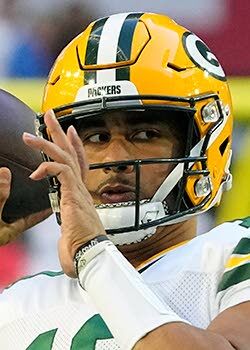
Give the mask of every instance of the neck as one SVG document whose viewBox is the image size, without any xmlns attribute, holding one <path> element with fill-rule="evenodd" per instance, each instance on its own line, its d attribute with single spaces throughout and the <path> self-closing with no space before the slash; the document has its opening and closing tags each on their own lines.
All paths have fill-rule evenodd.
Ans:
<svg viewBox="0 0 250 350">
<path fill-rule="evenodd" d="M 148 259 L 164 250 L 191 239 L 196 235 L 196 218 L 191 219 L 177 224 L 158 227 L 156 233 L 151 237 L 142 242 L 129 245 L 119 246 L 118 248 L 134 267 L 137 267 Z"/>
</svg>

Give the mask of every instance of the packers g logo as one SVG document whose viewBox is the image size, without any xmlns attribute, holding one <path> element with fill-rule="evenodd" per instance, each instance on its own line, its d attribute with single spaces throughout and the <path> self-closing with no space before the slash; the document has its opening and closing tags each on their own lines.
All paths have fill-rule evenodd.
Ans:
<svg viewBox="0 0 250 350">
<path fill-rule="evenodd" d="M 211 75 L 216 78 L 220 80 L 225 81 L 226 77 L 224 72 L 219 62 L 214 54 L 210 50 L 202 40 L 194 34 L 190 32 L 185 32 L 183 36 L 183 44 L 185 51 L 193 63 L 201 69 L 207 71 Z"/>
</svg>

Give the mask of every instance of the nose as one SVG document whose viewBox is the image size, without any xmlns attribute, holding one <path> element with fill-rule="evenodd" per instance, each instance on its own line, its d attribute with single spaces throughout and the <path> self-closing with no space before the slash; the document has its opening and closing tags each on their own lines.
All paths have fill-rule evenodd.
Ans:
<svg viewBox="0 0 250 350">
<path fill-rule="evenodd" d="M 130 153 L 130 147 L 129 143 L 124 140 L 124 141 L 120 139 L 116 140 L 112 140 L 109 145 L 106 149 L 105 152 L 106 154 L 103 160 L 105 162 L 119 162 L 123 160 L 126 161 L 134 158 Z M 103 169 L 105 173 L 109 173 L 111 171 L 115 173 L 123 173 L 128 174 L 133 172 L 134 170 L 134 165 L 120 164 L 116 166 L 108 166 L 103 168 Z"/>
<path fill-rule="evenodd" d="M 106 174 L 110 172 L 111 171 L 115 173 L 123 173 L 128 174 L 133 172 L 134 170 L 134 166 L 132 165 L 121 164 L 121 165 L 109 167 L 104 167 L 104 171 Z"/>
</svg>

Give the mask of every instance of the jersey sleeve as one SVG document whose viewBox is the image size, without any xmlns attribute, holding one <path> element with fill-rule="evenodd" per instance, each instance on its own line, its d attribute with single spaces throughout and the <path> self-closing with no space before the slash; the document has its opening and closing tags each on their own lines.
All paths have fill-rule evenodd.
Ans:
<svg viewBox="0 0 250 350">
<path fill-rule="evenodd" d="M 237 245 L 233 248 L 232 252 L 229 256 L 226 261 L 225 268 L 222 275 L 218 285 L 217 294 L 217 300 L 219 307 L 219 312 L 221 312 L 228 308 L 243 302 L 250 301 L 250 217 L 241 222 L 239 225 L 245 229 L 245 236 L 241 238 Z"/>
</svg>

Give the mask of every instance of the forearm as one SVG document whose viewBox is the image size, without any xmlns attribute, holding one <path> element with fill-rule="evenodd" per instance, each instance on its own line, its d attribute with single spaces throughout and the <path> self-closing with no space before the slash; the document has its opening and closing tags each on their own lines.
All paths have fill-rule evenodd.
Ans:
<svg viewBox="0 0 250 350">
<path fill-rule="evenodd" d="M 233 350 L 237 348 L 232 345 L 222 335 L 206 330 L 200 329 L 190 325 L 183 323 L 169 323 L 162 326 L 154 330 L 137 342 L 133 349 L 134 350 L 150 350 L 154 349 L 161 350 L 181 350 L 179 349 L 188 350 Z"/>
<path fill-rule="evenodd" d="M 90 261 L 86 265 L 79 273 L 79 281 L 82 286 L 88 293 L 95 304 L 97 309 L 109 328 L 114 337 L 122 349 L 132 349 L 138 340 L 144 336 L 153 329 L 157 328 L 166 322 L 179 321 L 182 319 L 174 314 L 170 308 L 166 308 L 164 304 L 156 297 L 143 281 L 140 276 L 115 247 L 112 244 Z M 101 242 L 96 247 L 91 249 L 89 255 L 101 248 Z M 88 257 L 86 253 L 84 261 L 88 261 Z"/>
<path fill-rule="evenodd" d="M 96 248 L 91 249 L 90 254 L 84 261 L 87 265 L 79 272 L 79 281 L 83 288 L 87 290 L 96 305 L 98 310 L 122 349 L 146 350 L 159 349 L 209 350 L 213 349 L 220 350 L 231 350 L 236 349 L 223 336 L 214 332 L 197 328 L 191 325 L 186 321 L 182 319 L 167 305 L 166 305 L 150 290 L 141 277 L 113 245 L 111 244 L 102 250 L 101 244 Z M 110 243 L 106 241 L 103 246 Z"/>
<path fill-rule="evenodd" d="M 101 315 L 107 324 L 110 330 L 120 345 L 122 349 L 158 349 L 211 349 L 212 346 L 217 349 L 234 349 L 221 337 L 191 326 L 188 322 L 182 319 L 158 298 L 148 287 L 134 269 L 112 244 L 102 251 L 101 245 L 98 245 L 99 248 L 94 248 L 89 252 L 90 262 L 86 256 L 87 263 L 85 267 L 80 271 L 79 278 L 80 283 L 83 287 L 90 295 Z M 95 249 L 98 254 L 93 258 L 93 253 L 95 256 Z"/>
</svg>

